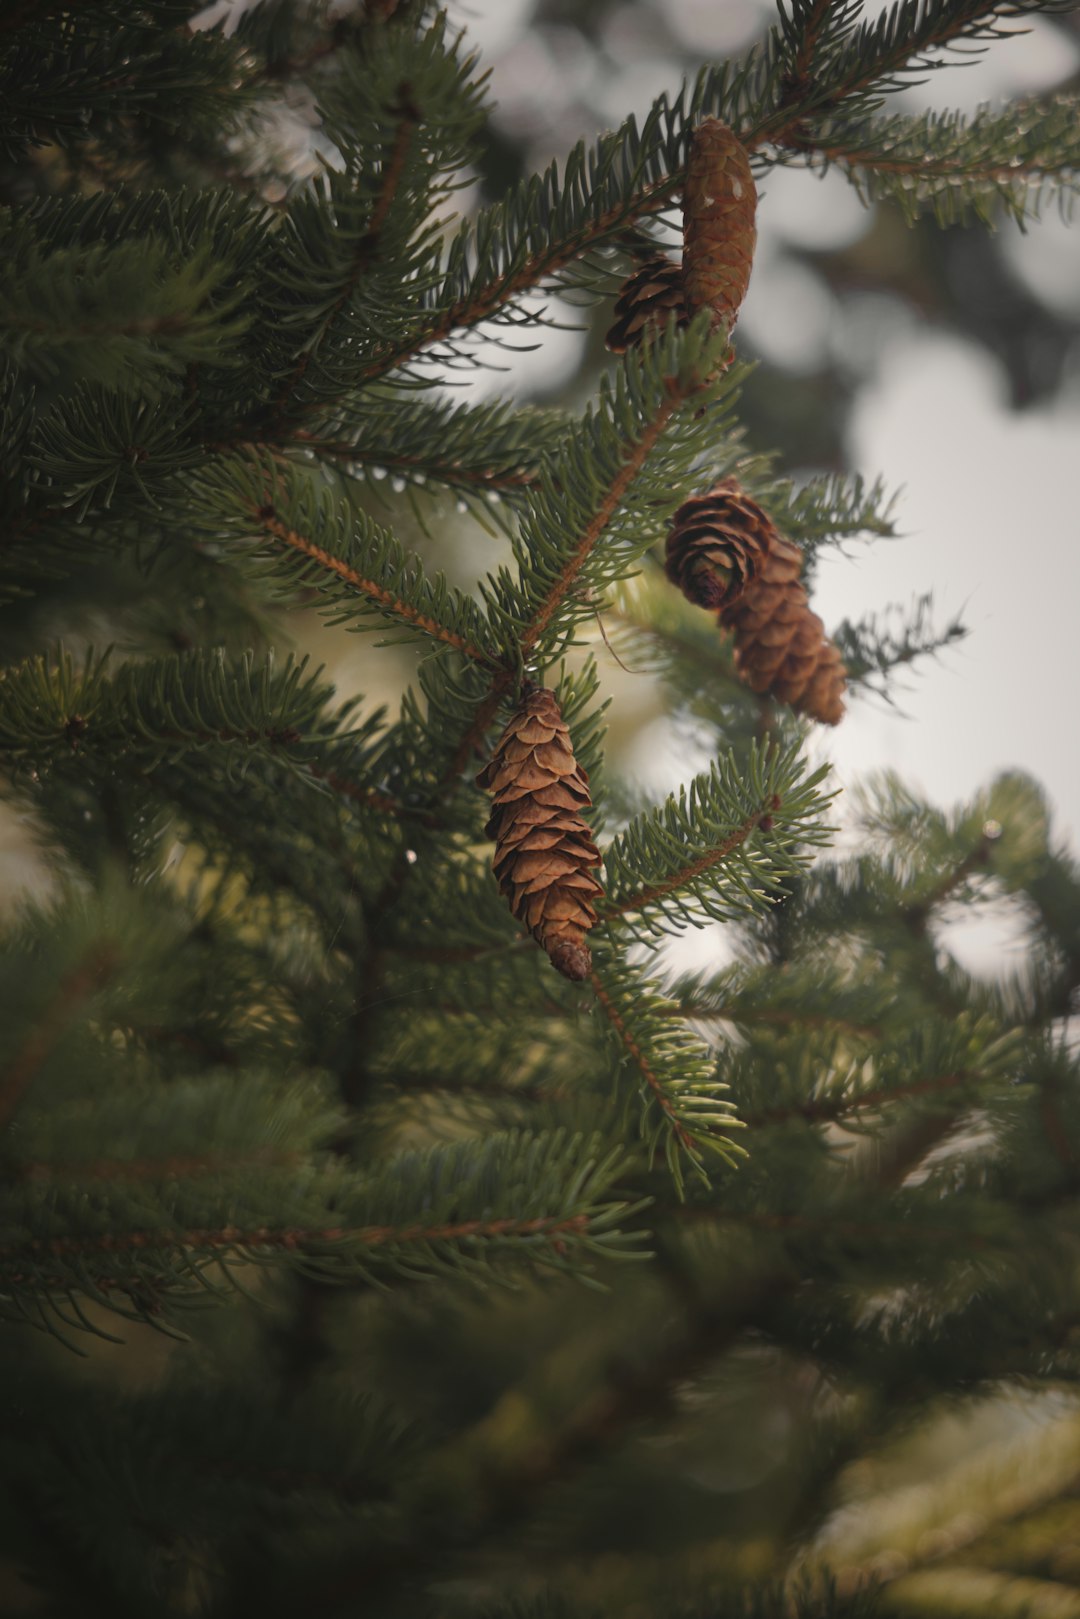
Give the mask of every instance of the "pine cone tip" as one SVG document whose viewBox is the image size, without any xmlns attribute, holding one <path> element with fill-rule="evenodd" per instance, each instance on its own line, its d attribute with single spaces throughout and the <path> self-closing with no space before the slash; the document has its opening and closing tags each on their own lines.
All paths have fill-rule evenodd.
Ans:
<svg viewBox="0 0 1080 1619">
<path fill-rule="evenodd" d="M 567 979 L 577 982 L 586 981 L 592 970 L 591 955 L 585 943 L 577 943 L 569 939 L 563 938 L 555 941 L 548 949 L 548 954 L 553 966 Z"/>
</svg>

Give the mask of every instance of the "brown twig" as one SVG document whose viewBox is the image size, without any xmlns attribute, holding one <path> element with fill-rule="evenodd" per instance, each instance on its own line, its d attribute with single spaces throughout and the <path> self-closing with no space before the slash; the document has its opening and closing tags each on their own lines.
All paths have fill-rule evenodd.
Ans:
<svg viewBox="0 0 1080 1619">
<path fill-rule="evenodd" d="M 351 272 L 343 288 L 296 362 L 290 375 L 286 380 L 273 407 L 280 419 L 291 395 L 303 380 L 313 355 L 348 303 L 362 275 L 379 251 L 380 235 L 398 190 L 409 148 L 421 115 L 413 102 L 410 85 L 404 83 L 399 87 L 397 113 L 399 121 L 367 232 L 358 243 Z"/>
<path fill-rule="evenodd" d="M 720 844 L 686 865 L 668 879 L 629 896 L 624 900 L 603 906 L 598 913 L 601 925 L 624 915 L 639 911 L 685 886 L 721 862 L 738 847 L 742 845 L 771 809 L 767 805 L 749 817 Z"/>
<path fill-rule="evenodd" d="M 388 469 L 415 470 L 451 487 L 458 485 L 496 491 L 508 489 L 527 489 L 539 485 L 538 472 L 519 467 L 496 469 L 464 466 L 454 462 L 440 462 L 437 456 L 390 454 L 363 445 L 323 438 L 296 428 L 291 438 L 279 437 L 274 441 L 277 448 L 284 450 L 294 447 L 310 451 L 319 456 L 373 465 Z M 254 445 L 269 441 L 248 435 L 244 441 Z"/>
<path fill-rule="evenodd" d="M 696 1139 L 679 1118 L 671 1101 L 645 1055 L 633 1037 L 616 1007 L 608 995 L 598 974 L 593 970 L 589 979 L 597 1000 L 626 1050 L 630 1055 L 672 1128 L 679 1143 L 691 1156 L 696 1156 L 700 1150 Z"/>
<path fill-rule="evenodd" d="M 664 1015 L 683 1018 L 693 1021 L 720 1021 L 744 1024 L 762 1023 L 783 1026 L 830 1029 L 848 1033 L 862 1039 L 880 1039 L 883 1031 L 880 1025 L 855 1023 L 845 1018 L 784 1009 L 744 1007 L 738 1004 L 728 1007 L 713 1007 L 690 1002 L 683 1002 L 671 1006 Z"/>
<path fill-rule="evenodd" d="M 7 1124 L 18 1107 L 26 1090 L 64 1033 L 80 1013 L 88 1000 L 109 981 L 118 963 L 119 953 L 111 941 L 97 941 L 82 961 L 65 975 L 0 1079 L 0 1130 Z"/>
<path fill-rule="evenodd" d="M 810 1099 L 805 1102 L 746 1116 L 743 1122 L 750 1128 L 769 1127 L 798 1118 L 812 1124 L 836 1122 L 855 1113 L 884 1106 L 894 1101 L 937 1095 L 977 1082 L 982 1076 L 976 1072 L 961 1070 L 892 1087 L 878 1087 L 847 1096 L 827 1099 Z"/>
<path fill-rule="evenodd" d="M 249 1229 L 232 1226 L 210 1229 L 115 1232 L 86 1238 L 60 1237 L 29 1239 L 25 1244 L 0 1244 L 0 1261 L 20 1261 L 32 1256 L 59 1258 L 134 1252 L 180 1251 L 195 1254 L 232 1250 L 240 1253 L 303 1252 L 316 1246 L 352 1244 L 367 1250 L 392 1244 L 492 1240 L 509 1237 L 549 1237 L 556 1243 L 571 1235 L 583 1235 L 589 1228 L 589 1216 L 579 1214 L 571 1216 L 510 1217 L 434 1225 L 418 1222 L 408 1226 L 328 1227 L 315 1229 L 258 1227 Z"/>
<path fill-rule="evenodd" d="M 247 1152 L 222 1152 L 192 1155 L 172 1155 L 155 1159 L 100 1159 L 30 1162 L 19 1165 L 15 1173 L 17 1180 L 36 1182 L 58 1180 L 102 1180 L 163 1181 L 176 1178 L 191 1178 L 254 1165 L 290 1167 L 303 1161 L 300 1153 L 264 1147 Z"/>
<path fill-rule="evenodd" d="M 456 632 L 398 598 L 376 580 L 367 577 L 305 535 L 301 534 L 278 517 L 272 505 L 251 508 L 252 514 L 263 533 L 273 537 L 350 585 L 379 608 L 437 640 L 453 647 L 477 663 L 491 668 L 492 661 L 486 653 Z"/>
</svg>

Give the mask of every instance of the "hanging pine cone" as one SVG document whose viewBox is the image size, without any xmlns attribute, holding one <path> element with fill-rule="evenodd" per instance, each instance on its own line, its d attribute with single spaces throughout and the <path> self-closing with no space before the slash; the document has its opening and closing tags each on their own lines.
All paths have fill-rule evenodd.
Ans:
<svg viewBox="0 0 1080 1619">
<path fill-rule="evenodd" d="M 747 497 L 734 478 L 725 478 L 705 494 L 689 498 L 674 514 L 666 545 L 665 567 L 668 578 L 696 605 L 716 610 L 740 594 L 758 573 L 775 529 L 761 508 Z"/>
<path fill-rule="evenodd" d="M 708 118 L 695 128 L 691 137 L 683 207 L 684 244 L 683 279 L 689 314 L 708 308 L 713 311 L 715 323 L 732 327 L 746 292 L 756 239 L 756 190 L 746 151 L 731 130 L 718 119 Z"/>
<path fill-rule="evenodd" d="M 686 325 L 688 318 L 684 294 L 681 265 L 663 256 L 659 255 L 646 261 L 623 285 L 615 305 L 614 320 L 605 338 L 609 351 L 621 354 L 663 328 L 674 312 L 678 315 L 680 326 Z"/>
<path fill-rule="evenodd" d="M 826 637 L 822 620 L 811 610 L 807 594 L 799 579 L 803 559 L 800 550 L 780 535 L 765 514 L 756 508 L 769 529 L 769 541 L 755 579 L 719 611 L 719 624 L 734 634 L 736 671 L 755 693 L 769 693 L 799 712 L 826 724 L 836 725 L 843 716 L 846 672 L 838 650 Z"/>
<path fill-rule="evenodd" d="M 585 979 L 591 971 L 591 957 L 584 936 L 597 920 L 593 899 L 603 891 L 592 869 L 600 865 L 600 856 L 580 812 L 591 804 L 587 777 L 574 758 L 570 736 L 553 693 L 541 687 L 531 687 L 498 742 L 491 759 L 477 777 L 477 784 L 494 794 L 494 806 L 486 831 L 495 841 L 494 871 L 513 915 L 522 921 L 548 954 L 556 969 L 575 982 Z"/>
</svg>

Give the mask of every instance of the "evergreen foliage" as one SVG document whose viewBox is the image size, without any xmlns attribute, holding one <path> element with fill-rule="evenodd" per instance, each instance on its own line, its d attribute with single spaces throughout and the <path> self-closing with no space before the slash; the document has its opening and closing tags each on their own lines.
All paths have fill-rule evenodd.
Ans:
<svg viewBox="0 0 1080 1619">
<path fill-rule="evenodd" d="M 487 89 L 475 52 L 426 0 L 271 0 L 207 28 L 187 0 L 16 4 L 0 15 L 0 412 L 0 756 L 8 811 L 31 827 L 50 869 L 47 893 L 3 906 L 0 946 L 0 1306 L 5 1319 L 0 1601 L 13 1614 L 412 1615 L 546 1619 L 620 1613 L 678 1619 L 870 1619 L 874 1614 L 1080 1613 L 1066 1545 L 1075 1519 L 1078 1089 L 1067 1021 L 1080 980 L 1080 871 L 1056 842 L 1039 788 L 1011 773 L 950 817 L 888 778 L 865 792 L 860 852 L 827 859 L 832 791 L 791 714 L 748 691 L 713 620 L 672 591 L 659 567 L 667 520 L 686 497 L 734 474 L 812 563 L 820 548 L 894 535 L 894 497 L 854 476 L 785 477 L 783 442 L 747 448 L 739 401 L 750 372 L 706 314 L 621 357 L 580 413 L 450 401 L 431 385 L 475 365 L 484 334 L 513 342 L 547 320 L 530 295 L 562 286 L 608 301 L 681 193 L 690 131 L 706 115 L 731 124 L 756 165 L 839 166 L 861 193 L 941 221 L 1031 216 L 1078 184 L 1077 101 L 919 120 L 883 113 L 890 92 L 1057 4 L 1043 0 L 903 0 L 868 22 L 857 0 L 787 0 L 766 39 L 459 223 L 451 206 L 482 151 Z M 553 689 L 591 787 L 603 886 L 588 981 L 567 982 L 510 916 L 492 877 L 478 773 L 529 679 Z M 646 803 L 603 732 L 612 650 L 648 681 L 670 725 L 708 739 L 710 768 Z M 894 1479 L 972 1412 L 1042 1463 L 1037 1481 L 955 1470 L 966 1518 L 941 1479 L 932 1509 L 906 1511 Z M 908 614 L 833 628 L 856 696 L 963 634 L 920 598 Z M 1008 903 L 1025 919 L 1026 955 L 1000 982 L 973 977 L 949 950 L 949 921 Z M 339 647 L 314 618 L 378 636 L 369 697 L 341 696 L 292 639 Z M 663 940 L 720 921 L 732 948 L 726 967 L 672 979 Z M 276 143 L 300 107 L 318 172 L 299 179 Z M 860 1477 L 877 1489 L 877 1530 L 849 1508 Z"/>
</svg>

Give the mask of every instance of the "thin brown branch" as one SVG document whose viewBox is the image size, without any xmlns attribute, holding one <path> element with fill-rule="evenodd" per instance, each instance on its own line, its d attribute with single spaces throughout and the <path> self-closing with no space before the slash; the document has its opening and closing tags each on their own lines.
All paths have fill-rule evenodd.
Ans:
<svg viewBox="0 0 1080 1619">
<path fill-rule="evenodd" d="M 381 186 L 373 209 L 369 228 L 358 244 L 351 271 L 341 292 L 330 308 L 284 383 L 274 407 L 279 417 L 283 414 L 290 397 L 303 380 L 315 352 L 350 300 L 364 272 L 378 253 L 380 234 L 398 191 L 409 148 L 420 117 L 407 83 L 399 86 L 397 114 L 399 120 L 393 144 L 383 172 Z"/>
<path fill-rule="evenodd" d="M 797 1118 L 813 1124 L 835 1122 L 861 1111 L 879 1108 L 893 1102 L 939 1095 L 976 1082 L 984 1076 L 969 1070 L 959 1070 L 947 1074 L 889 1087 L 879 1087 L 835 1098 L 809 1099 L 805 1102 L 744 1117 L 744 1123 L 750 1128 L 769 1127 Z"/>
<path fill-rule="evenodd" d="M 366 808 L 372 809 L 393 819 L 417 819 L 423 824 L 431 824 L 431 816 L 426 812 L 416 810 L 388 794 L 353 782 L 333 770 L 309 763 L 305 766 L 306 772 L 317 780 L 325 782 L 331 790 Z"/>
<path fill-rule="evenodd" d="M 880 1025 L 859 1023 L 840 1017 L 785 1009 L 748 1007 L 736 1003 L 731 1006 L 717 1007 L 691 1002 L 682 1002 L 668 1008 L 665 1015 L 696 1021 L 719 1021 L 746 1024 L 773 1024 L 786 1027 L 832 1029 L 866 1039 L 880 1039 L 883 1031 Z"/>
<path fill-rule="evenodd" d="M 655 1355 L 639 1366 L 613 1365 L 606 1386 L 587 1396 L 555 1431 L 509 1461 L 494 1457 L 485 1470 L 482 1498 L 464 1533 L 425 1523 L 422 1538 L 395 1544 L 387 1540 L 360 1555 L 353 1566 L 338 1572 L 323 1588 L 315 1591 L 312 1612 L 338 1612 L 344 1599 L 361 1596 L 370 1609 L 404 1572 L 444 1573 L 477 1548 L 499 1540 L 536 1510 L 551 1487 L 575 1476 L 601 1455 L 608 1454 L 642 1425 L 666 1414 L 678 1388 L 727 1353 L 795 1282 L 788 1273 L 756 1277 L 725 1295 L 723 1313 L 694 1300 L 696 1307 L 678 1334 L 665 1333 Z"/>
<path fill-rule="evenodd" d="M 684 397 L 672 382 L 660 408 L 638 442 L 629 449 L 621 467 L 609 486 L 593 517 L 579 537 L 577 544 L 520 638 L 519 649 L 522 660 L 526 659 L 577 579 L 588 558 Z M 473 753 L 477 750 L 504 696 L 516 678 L 515 669 L 508 667 L 499 673 L 463 735 L 440 784 L 440 790 L 459 777 Z"/>
<path fill-rule="evenodd" d="M 441 312 L 422 334 L 376 353 L 356 379 L 358 385 L 371 381 L 404 364 L 422 350 L 447 340 L 456 330 L 470 328 L 496 314 L 514 300 L 588 251 L 645 215 L 662 211 L 682 187 L 685 172 L 681 169 L 659 181 L 642 188 L 635 198 L 614 206 L 562 240 L 547 244 L 539 251 L 525 258 L 512 275 L 497 277 L 468 298 L 462 299 Z"/>
<path fill-rule="evenodd" d="M 691 1222 L 709 1221 L 764 1230 L 852 1242 L 861 1247 L 881 1242 L 898 1242 L 907 1247 L 920 1240 L 952 1246 L 959 1241 L 979 1251 L 993 1247 L 992 1239 L 971 1231 L 958 1231 L 954 1228 L 910 1223 L 902 1220 L 886 1221 L 835 1218 L 829 1215 L 786 1214 L 768 1211 L 734 1211 L 706 1204 L 677 1204 L 668 1206 L 655 1206 L 656 1211 L 680 1221 Z"/>
<path fill-rule="evenodd" d="M 590 1218 L 584 1213 L 566 1217 L 540 1216 L 524 1219 L 513 1217 L 432 1225 L 420 1222 L 407 1226 L 330 1227 L 313 1229 L 260 1227 L 248 1229 L 232 1226 L 210 1229 L 143 1231 L 108 1233 L 86 1238 L 33 1238 L 23 1244 L 0 1244 L 0 1261 L 23 1261 L 38 1256 L 57 1258 L 132 1252 L 156 1253 L 164 1250 L 200 1253 L 234 1250 L 240 1252 L 301 1252 L 315 1245 L 354 1245 L 365 1250 L 394 1244 L 486 1240 L 514 1237 L 550 1237 L 554 1242 L 587 1232 Z M 22 1279 L 9 1273 L 9 1280 Z"/>
<path fill-rule="evenodd" d="M 485 490 L 525 489 L 535 487 L 539 481 L 539 473 L 522 467 L 499 469 L 463 466 L 455 462 L 441 462 L 437 455 L 429 456 L 388 454 L 378 448 L 329 439 L 298 429 L 289 437 L 279 437 L 274 442 L 276 448 L 284 450 L 294 447 L 310 451 L 319 456 L 378 466 L 388 470 L 417 471 L 438 482 L 453 486 L 474 487 Z M 255 444 L 261 442 L 248 436 L 247 442 Z"/>
<path fill-rule="evenodd" d="M 790 68 L 781 81 L 781 96 L 777 110 L 797 105 L 804 100 L 812 80 L 812 72 L 822 28 L 833 0 L 815 0 L 807 16 L 802 35 L 798 43 Z"/>
<path fill-rule="evenodd" d="M 278 517 L 272 506 L 252 507 L 252 513 L 264 533 L 275 538 L 350 585 L 379 608 L 437 640 L 455 648 L 479 664 L 491 668 L 491 661 L 487 654 L 456 632 L 396 597 L 375 579 L 367 578 L 340 558 L 329 552 L 308 537 L 299 533 Z"/>
<path fill-rule="evenodd" d="M 808 137 L 797 142 L 798 148 L 849 168 L 863 168 L 877 173 L 905 175 L 917 180 L 960 176 L 1005 185 L 1032 178 L 1042 180 L 1062 173 L 1061 165 L 1042 161 L 1036 158 L 1013 160 L 1006 164 L 982 163 L 976 161 L 941 157 L 928 153 L 904 157 L 883 155 L 872 150 L 833 146 Z"/>
<path fill-rule="evenodd" d="M 223 1152 L 192 1155 L 172 1155 L 160 1158 L 105 1159 L 29 1162 L 18 1166 L 14 1177 L 21 1181 L 85 1180 L 162 1181 L 175 1178 L 191 1178 L 256 1165 L 283 1167 L 293 1166 L 303 1161 L 300 1153 L 265 1147 L 246 1152 Z"/>
<path fill-rule="evenodd" d="M 589 980 L 597 1000 L 626 1050 L 630 1055 L 671 1126 L 680 1145 L 692 1155 L 697 1155 L 699 1148 L 696 1139 L 679 1118 L 671 1101 L 644 1054 L 628 1029 L 618 1010 L 608 995 L 597 973 L 593 970 Z"/>
<path fill-rule="evenodd" d="M 818 93 L 814 89 L 812 80 L 803 87 L 806 97 L 800 106 L 781 97 L 775 109 L 750 130 L 739 137 L 749 151 L 766 143 L 776 146 L 797 145 L 803 136 L 803 122 L 809 116 L 820 116 L 832 111 L 847 99 L 869 89 L 876 83 L 903 69 L 915 58 L 921 58 L 928 52 L 944 49 L 979 25 L 1007 12 L 1011 8 L 1008 0 L 959 0 L 950 12 L 943 10 L 938 16 L 924 15 L 918 22 L 911 36 L 898 37 L 892 49 L 884 55 L 857 60 L 845 78 Z"/>
<path fill-rule="evenodd" d="M 110 980 L 118 964 L 119 953 L 110 941 L 98 941 L 81 961 L 64 976 L 0 1079 L 0 1129 L 7 1125 L 20 1103 L 25 1092 L 67 1029 L 80 1014 L 87 1000 Z"/>
<path fill-rule="evenodd" d="M 742 845 L 771 809 L 766 805 L 749 817 L 719 845 L 687 864 L 669 878 L 629 896 L 624 900 L 604 906 L 599 910 L 599 920 L 601 924 L 642 909 L 685 887 L 705 872 L 720 863 L 736 848 Z"/>
<path fill-rule="evenodd" d="M 665 399 L 639 440 L 629 449 L 621 466 L 597 509 L 524 633 L 520 645 L 522 655 L 526 657 L 540 638 L 575 582 L 596 544 L 619 508 L 630 486 L 638 475 L 678 408 L 688 396 L 698 390 L 693 388 L 683 391 L 671 377 L 667 381 Z"/>
<path fill-rule="evenodd" d="M 1044 1136 L 1069 1183 L 1075 1182 L 1080 1167 L 1077 1151 L 1070 1137 L 1060 1106 L 1060 1086 L 1045 1081 L 1041 1088 L 1039 1103 L 1039 1116 Z"/>
<path fill-rule="evenodd" d="M 984 834 L 972 851 L 951 871 L 945 874 L 925 898 L 904 908 L 901 913 L 904 923 L 916 937 L 924 937 L 932 913 L 952 895 L 971 876 L 986 867 L 989 861 L 992 839 Z"/>
<path fill-rule="evenodd" d="M 793 66 L 793 77 L 795 85 L 801 89 L 809 83 L 819 38 L 833 0 L 816 0 L 807 17 L 802 37 L 797 48 Z"/>
</svg>

